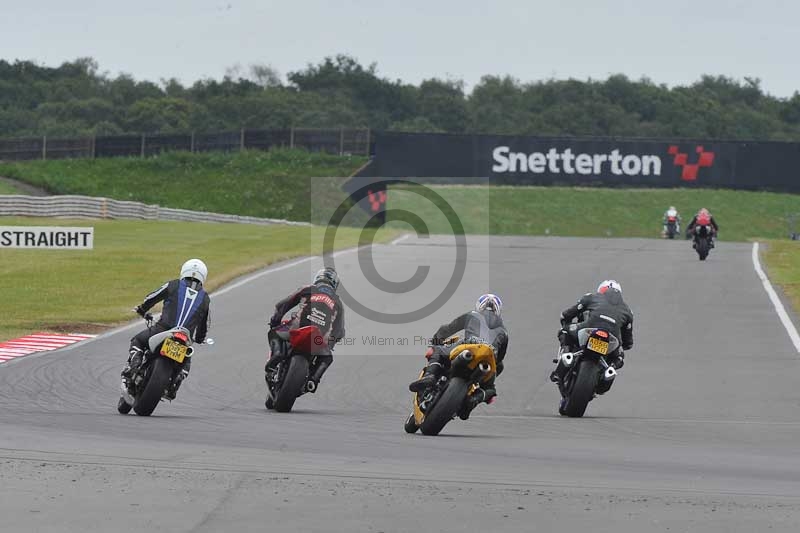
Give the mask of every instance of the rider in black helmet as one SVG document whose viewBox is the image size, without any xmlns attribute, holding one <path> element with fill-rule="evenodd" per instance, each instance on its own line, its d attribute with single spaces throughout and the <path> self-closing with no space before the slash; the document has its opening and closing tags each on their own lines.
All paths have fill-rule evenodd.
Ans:
<svg viewBox="0 0 800 533">
<path fill-rule="evenodd" d="M 333 362 L 332 352 L 335 344 L 345 336 L 344 317 L 344 310 L 340 299 L 336 293 L 339 285 L 339 276 L 333 268 L 325 267 L 316 273 L 311 284 L 299 289 L 276 304 L 274 313 L 269 321 L 270 328 L 274 328 L 281 324 L 283 316 L 294 307 L 299 305 L 297 312 L 293 315 L 290 328 L 295 329 L 307 326 L 317 326 L 327 341 L 327 348 L 322 355 L 316 355 L 315 366 L 310 369 L 310 379 L 305 388 L 308 392 L 315 392 L 321 378 Z M 272 357 L 283 357 L 281 342 L 276 339 L 271 342 Z"/>
</svg>

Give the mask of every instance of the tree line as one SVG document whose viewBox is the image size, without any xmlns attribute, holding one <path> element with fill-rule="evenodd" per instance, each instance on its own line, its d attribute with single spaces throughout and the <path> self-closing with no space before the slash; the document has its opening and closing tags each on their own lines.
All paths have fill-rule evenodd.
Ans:
<svg viewBox="0 0 800 533">
<path fill-rule="evenodd" d="M 415 85 L 379 76 L 376 64 L 364 66 L 348 55 L 336 55 L 287 74 L 285 83 L 270 66 L 233 67 L 221 80 L 204 79 L 187 86 L 174 79 L 143 82 L 123 73 L 115 77 L 100 72 L 96 60 L 82 57 L 53 68 L 30 61 L 0 62 L 0 137 L 112 135 L 130 133 L 177 133 L 249 129 L 287 129 L 291 127 L 336 128 L 340 127 L 419 132 L 480 133 L 553 136 L 605 136 L 734 139 L 800 141 L 800 93 L 796 91 L 791 98 L 777 98 L 762 91 L 759 79 L 706 75 L 690 86 L 668 87 L 645 78 L 633 80 L 619 73 L 604 80 L 546 80 L 526 82 L 509 77 L 486 75 L 468 93 L 462 80 L 432 78 Z"/>
</svg>

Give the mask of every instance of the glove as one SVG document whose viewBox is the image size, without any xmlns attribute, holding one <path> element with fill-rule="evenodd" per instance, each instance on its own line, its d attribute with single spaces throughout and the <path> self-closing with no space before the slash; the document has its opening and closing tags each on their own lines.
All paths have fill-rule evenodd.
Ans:
<svg viewBox="0 0 800 533">
<path fill-rule="evenodd" d="M 141 306 L 135 306 L 137 307 L 133 308 L 133 311 L 142 317 L 146 316 L 145 315 L 145 311 L 143 310 Z"/>
<path fill-rule="evenodd" d="M 269 327 L 274 328 L 281 324 L 282 317 L 276 314 L 269 319 Z"/>
</svg>

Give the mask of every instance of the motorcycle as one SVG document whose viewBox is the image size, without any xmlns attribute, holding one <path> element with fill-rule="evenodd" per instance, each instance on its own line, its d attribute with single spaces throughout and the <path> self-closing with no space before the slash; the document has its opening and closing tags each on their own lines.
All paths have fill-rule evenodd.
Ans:
<svg viewBox="0 0 800 533">
<path fill-rule="evenodd" d="M 597 395 L 603 394 L 608 391 L 618 374 L 616 369 L 607 363 L 605 359 L 608 355 L 616 352 L 620 345 L 619 341 L 615 336 L 605 329 L 585 328 L 577 331 L 580 349 L 573 352 L 564 351 L 563 346 L 559 352 L 559 356 L 554 362 L 560 361 L 566 370 L 560 377 L 557 383 L 562 399 L 559 408 L 559 415 L 571 417 L 582 417 L 590 401 Z"/>
<path fill-rule="evenodd" d="M 451 364 L 449 372 L 441 376 L 438 381 L 426 390 L 413 394 L 413 410 L 405 422 L 404 428 L 407 433 L 414 433 L 419 430 L 426 435 L 438 435 L 447 423 L 457 416 L 464 407 L 470 396 L 480 388 L 480 383 L 490 381 L 496 375 L 496 361 L 494 349 L 491 345 L 469 341 L 454 346 L 449 353 Z M 445 345 L 457 343 L 458 337 L 445 340 Z"/>
<path fill-rule="evenodd" d="M 710 225 L 696 225 L 694 228 L 694 232 L 693 247 L 696 251 L 701 261 L 706 260 L 712 246 L 712 229 Z"/>
<path fill-rule="evenodd" d="M 669 215 L 667 218 L 666 229 L 666 237 L 669 239 L 674 239 L 679 232 L 677 216 L 673 216 Z"/>
<path fill-rule="evenodd" d="M 173 400 L 175 391 L 182 381 L 181 370 L 185 361 L 192 357 L 194 352 L 193 343 L 189 330 L 182 327 L 176 327 L 150 337 L 147 349 L 143 352 L 141 364 L 133 370 L 129 379 L 122 381 L 121 394 L 117 407 L 120 414 L 127 414 L 133 409 L 139 416 L 150 416 L 162 399 Z M 153 316 L 148 314 L 144 317 L 148 327 L 152 326 Z M 214 340 L 209 337 L 203 344 L 214 345 Z M 172 398 L 168 396 L 170 390 L 173 394 Z"/>
<path fill-rule="evenodd" d="M 266 409 L 281 412 L 290 412 L 297 398 L 307 392 L 313 392 L 316 385 L 310 378 L 316 356 L 324 353 L 327 344 L 321 331 L 315 326 L 307 326 L 291 330 L 289 324 L 292 320 L 286 320 L 280 326 L 269 331 L 268 336 L 270 346 L 280 345 L 280 356 L 276 356 L 274 348 L 265 367 L 265 379 L 267 386 L 267 397 L 265 403 Z"/>
</svg>

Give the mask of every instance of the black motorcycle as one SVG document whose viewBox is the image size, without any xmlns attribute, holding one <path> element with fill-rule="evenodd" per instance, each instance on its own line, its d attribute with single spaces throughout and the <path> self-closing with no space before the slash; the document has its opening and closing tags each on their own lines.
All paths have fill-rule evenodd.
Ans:
<svg viewBox="0 0 800 533">
<path fill-rule="evenodd" d="M 674 239 L 679 232 L 678 227 L 677 217 L 671 216 L 667 217 L 666 232 L 666 237 L 669 239 Z"/>
<path fill-rule="evenodd" d="M 582 417 L 590 401 L 598 394 L 603 394 L 609 390 L 618 374 L 615 368 L 606 362 L 606 357 L 616 352 L 620 345 L 619 340 L 607 330 L 601 329 L 586 328 L 578 331 L 579 349 L 573 352 L 564 351 L 563 346 L 559 353 L 559 358 L 553 362 L 560 361 L 566 370 L 560 377 L 557 384 L 562 397 L 559 407 L 559 415 L 571 417 Z"/>
<path fill-rule="evenodd" d="M 698 225 L 694 227 L 693 247 L 696 251 L 700 260 L 705 261 L 713 245 L 713 233 L 710 225 Z"/>
<path fill-rule="evenodd" d="M 141 365 L 132 369 L 130 378 L 122 381 L 121 394 L 117 407 L 120 414 L 128 414 L 132 409 L 140 416 L 150 416 L 162 399 L 174 399 L 174 394 L 183 378 L 181 372 L 185 361 L 192 357 L 194 350 L 192 346 L 193 342 L 189 331 L 182 327 L 176 327 L 150 337 L 147 348 L 143 353 Z M 152 324 L 153 318 L 150 314 L 144 316 L 149 328 Z M 214 344 L 213 339 L 208 338 L 204 344 Z"/>
<path fill-rule="evenodd" d="M 318 327 L 312 325 L 291 330 L 287 321 L 280 326 L 269 331 L 268 339 L 273 351 L 265 367 L 265 378 L 268 390 L 265 405 L 266 409 L 281 412 L 290 412 L 297 398 L 307 392 L 313 392 L 316 384 L 310 377 L 317 355 L 323 354 L 327 347 L 327 343 Z"/>
</svg>

